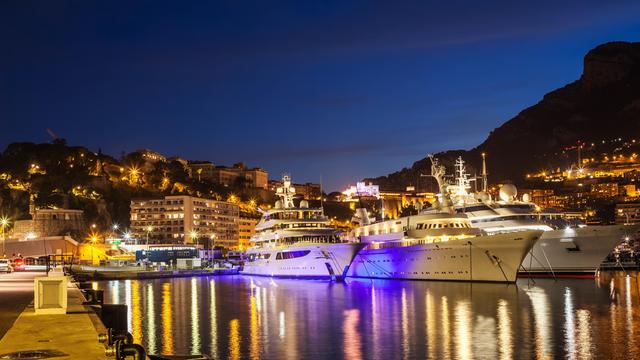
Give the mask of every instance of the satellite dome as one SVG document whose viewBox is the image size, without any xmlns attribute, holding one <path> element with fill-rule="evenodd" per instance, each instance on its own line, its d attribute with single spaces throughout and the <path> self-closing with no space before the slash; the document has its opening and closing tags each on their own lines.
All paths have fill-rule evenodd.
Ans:
<svg viewBox="0 0 640 360">
<path fill-rule="evenodd" d="M 513 200 L 517 194 L 517 188 L 512 184 L 505 184 L 500 188 L 499 195 L 500 199 L 506 202 L 509 202 Z"/>
<path fill-rule="evenodd" d="M 309 204 L 307 200 L 301 200 L 300 204 L 300 208 L 308 208 L 309 206 Z"/>
<path fill-rule="evenodd" d="M 279 200 L 278 199 L 275 203 L 275 206 L 273 206 L 277 209 L 282 209 L 282 202 Z"/>
<path fill-rule="evenodd" d="M 523 202 L 529 202 L 531 201 L 531 197 L 528 193 L 524 193 L 526 194 L 523 194 L 522 199 Z"/>
<path fill-rule="evenodd" d="M 478 193 L 477 192 L 476 199 L 479 201 L 485 203 L 483 202 L 487 202 L 490 200 L 490 196 L 486 192 L 482 191 Z"/>
</svg>

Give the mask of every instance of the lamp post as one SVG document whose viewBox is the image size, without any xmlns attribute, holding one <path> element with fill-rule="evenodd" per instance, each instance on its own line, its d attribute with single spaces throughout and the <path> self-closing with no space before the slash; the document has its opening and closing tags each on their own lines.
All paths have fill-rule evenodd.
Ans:
<svg viewBox="0 0 640 360">
<path fill-rule="evenodd" d="M 3 257 L 6 257 L 6 251 L 5 244 L 6 240 L 5 235 L 5 227 L 9 225 L 10 222 L 8 218 L 7 217 L 4 217 L 0 218 L 0 223 L 2 239 L 3 249 Z"/>
</svg>

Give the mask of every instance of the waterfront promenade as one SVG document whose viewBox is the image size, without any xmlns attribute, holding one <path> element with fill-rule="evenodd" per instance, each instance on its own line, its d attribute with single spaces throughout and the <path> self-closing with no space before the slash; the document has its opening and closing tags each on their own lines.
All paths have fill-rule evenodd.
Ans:
<svg viewBox="0 0 640 360">
<path fill-rule="evenodd" d="M 90 308 L 82 304 L 84 299 L 79 289 L 72 285 L 68 286 L 68 306 L 67 313 L 63 315 L 35 315 L 33 304 L 33 277 L 44 275 L 41 273 L 13 273 L 0 276 L 0 296 L 3 300 L 0 304 L 0 328 L 2 339 L 0 339 L 0 355 L 19 351 L 36 350 L 55 350 L 66 354 L 72 359 L 106 359 L 103 345 L 97 341 L 98 332 L 105 333 L 103 325 Z"/>
</svg>

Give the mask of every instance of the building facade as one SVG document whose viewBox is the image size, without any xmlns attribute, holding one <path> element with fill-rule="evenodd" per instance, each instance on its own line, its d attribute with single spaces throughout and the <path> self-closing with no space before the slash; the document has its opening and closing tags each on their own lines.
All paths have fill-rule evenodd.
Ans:
<svg viewBox="0 0 640 360">
<path fill-rule="evenodd" d="M 640 223 L 640 202 L 633 202 L 631 203 L 620 203 L 616 204 L 615 213 L 616 217 L 615 220 L 616 224 L 633 224 Z"/>
<path fill-rule="evenodd" d="M 239 209 L 238 205 L 222 201 L 185 196 L 166 196 L 161 199 L 144 199 L 132 200 L 130 210 L 131 230 L 135 236 L 145 242 L 148 236 L 149 243 L 166 243 L 197 244 L 202 245 L 211 243 L 223 246 L 237 243 L 239 238 L 238 224 L 239 214 Z"/>
<path fill-rule="evenodd" d="M 248 168 L 242 163 L 235 164 L 231 167 L 220 166 L 216 166 L 212 163 L 208 162 L 190 163 L 189 166 L 191 177 L 201 180 L 206 180 L 226 186 L 231 186 L 235 184 L 238 179 L 242 179 L 248 187 L 267 189 L 268 185 L 268 173 L 264 170 L 260 168 Z"/>
<path fill-rule="evenodd" d="M 14 224 L 13 232 L 9 237 L 17 239 L 29 239 L 54 236 L 72 235 L 82 233 L 85 229 L 83 210 L 63 209 L 36 209 L 32 207 L 31 212 L 32 220 L 16 220 Z"/>
<path fill-rule="evenodd" d="M 321 196 L 321 185 L 318 183 L 312 183 L 308 182 L 303 184 L 292 184 L 293 188 L 294 186 L 296 196 L 300 195 L 303 199 L 308 200 L 320 200 Z M 283 186 L 281 181 L 272 180 L 268 182 L 268 189 L 273 192 L 275 192 L 277 188 Z"/>
<path fill-rule="evenodd" d="M 239 226 L 239 238 L 237 244 L 233 244 L 236 245 L 228 248 L 236 250 L 247 250 L 250 246 L 250 240 L 251 236 L 255 233 L 255 228 L 259 220 L 260 219 L 252 218 L 241 217 L 238 222 Z"/>
</svg>

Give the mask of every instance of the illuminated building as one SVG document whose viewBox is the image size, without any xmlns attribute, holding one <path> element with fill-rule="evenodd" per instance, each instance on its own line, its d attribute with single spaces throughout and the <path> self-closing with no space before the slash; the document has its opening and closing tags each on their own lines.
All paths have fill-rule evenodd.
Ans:
<svg viewBox="0 0 640 360">
<path fill-rule="evenodd" d="M 267 189 L 268 185 L 268 172 L 260 168 L 247 168 L 244 163 L 239 163 L 235 164 L 231 167 L 217 166 L 210 162 L 201 162 L 199 163 L 190 163 L 188 166 L 190 170 L 192 178 L 196 178 L 202 180 L 206 180 L 226 186 L 231 186 L 235 184 L 238 179 L 244 179 L 248 187 Z"/>
<path fill-rule="evenodd" d="M 617 183 L 605 183 L 593 184 L 591 187 L 591 195 L 596 198 L 605 198 L 603 199 L 614 198 L 619 196 L 619 187 Z"/>
<path fill-rule="evenodd" d="M 321 185 L 318 183 L 312 183 L 308 182 L 303 184 L 292 184 L 295 190 L 295 195 L 297 196 L 301 195 L 303 199 L 308 200 L 319 200 L 321 196 Z M 282 186 L 281 181 L 274 181 L 270 181 L 268 186 L 270 191 L 275 192 L 278 187 Z"/>
<path fill-rule="evenodd" d="M 131 231 L 144 241 L 148 238 L 150 243 L 162 242 L 187 243 L 191 244 L 196 243 L 203 245 L 212 238 L 216 246 L 222 246 L 226 247 L 237 246 L 239 233 L 238 229 L 239 209 L 238 205 L 227 202 L 186 196 L 167 196 L 162 199 L 139 199 L 131 201 Z"/>
<path fill-rule="evenodd" d="M 31 205 L 30 212 L 32 219 L 28 220 L 16 220 L 14 224 L 13 232 L 9 237 L 17 239 L 29 239 L 37 237 L 60 236 L 58 235 L 77 234 L 83 232 L 85 228 L 83 210 L 61 209 L 37 209 Z"/>
<path fill-rule="evenodd" d="M 640 223 L 640 203 L 617 203 L 615 210 L 616 220 L 616 224 Z"/>
<path fill-rule="evenodd" d="M 402 211 L 409 206 L 414 206 L 418 203 L 426 203 L 433 204 L 436 198 L 436 194 L 431 192 L 416 192 L 415 187 L 411 186 L 407 187 L 404 191 L 390 191 L 380 190 L 378 186 L 371 183 L 367 184 L 363 182 L 358 182 L 355 186 L 351 186 L 342 192 L 342 202 L 350 202 L 350 209 L 355 210 L 362 201 L 373 201 L 380 202 L 380 206 L 384 209 L 384 214 L 385 218 L 390 218 L 394 219 L 399 217 Z"/>
<path fill-rule="evenodd" d="M 235 250 L 245 250 L 249 248 L 250 244 L 250 240 L 251 236 L 255 233 L 255 227 L 258 223 L 259 219 L 240 217 L 238 221 L 238 225 L 239 235 L 237 243 L 230 247 Z"/>
</svg>

